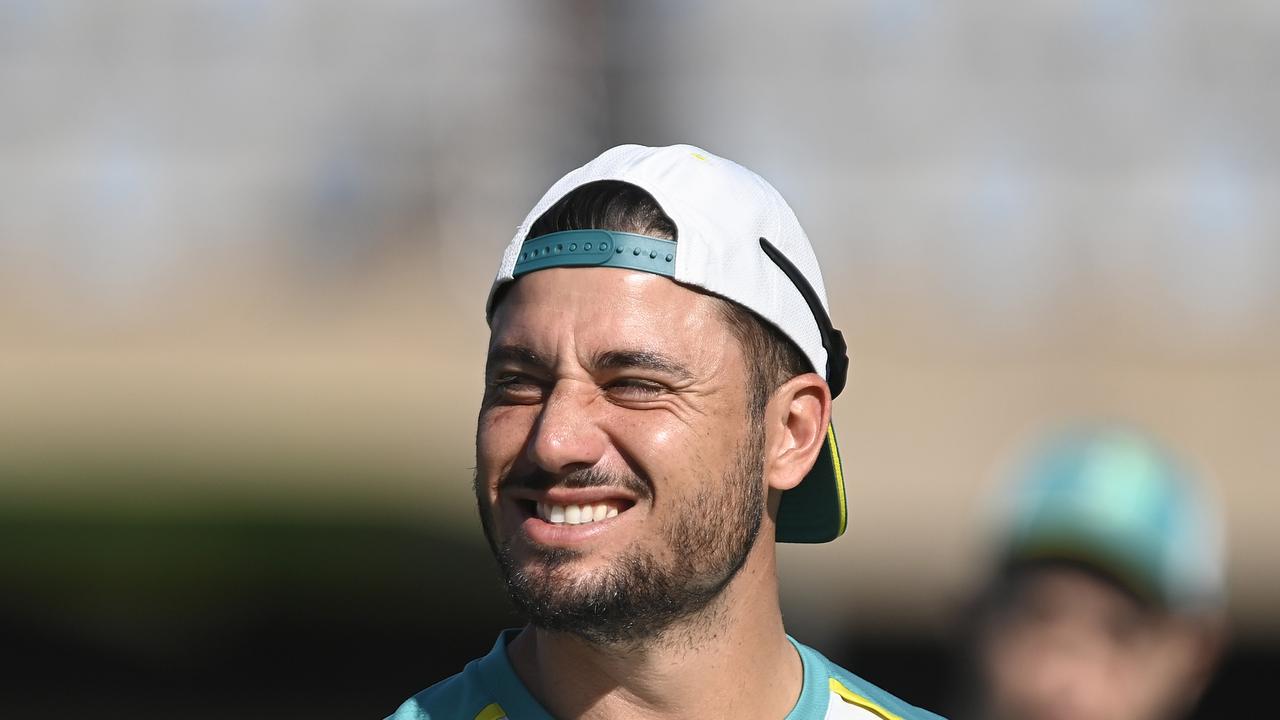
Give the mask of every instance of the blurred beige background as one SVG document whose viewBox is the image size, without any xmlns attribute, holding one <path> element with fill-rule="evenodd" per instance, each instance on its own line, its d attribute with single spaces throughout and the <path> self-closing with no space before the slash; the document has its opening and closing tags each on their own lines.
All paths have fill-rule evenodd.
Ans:
<svg viewBox="0 0 1280 720">
<path fill-rule="evenodd" d="M 940 633 L 982 569 L 985 495 L 1004 461 L 1049 424 L 1086 415 L 1129 420 L 1153 430 L 1201 469 L 1226 511 L 1231 618 L 1242 636 L 1280 640 L 1280 524 L 1280 134 L 1280 5 L 1258 1 L 1203 3 L 1120 0 L 950 3 L 898 0 L 804 4 L 693 2 L 43 2 L 0 1 L 0 501 L 15 509 L 72 507 L 128 515 L 235 506 L 269 517 L 354 517 L 448 527 L 479 544 L 470 491 L 473 428 L 486 335 L 481 307 L 500 251 L 527 210 L 552 180 L 611 144 L 691 142 L 744 163 L 771 180 L 795 207 L 823 262 L 835 319 L 851 345 L 851 384 L 836 406 L 853 522 L 841 542 L 785 550 L 783 575 L 793 633 L 895 626 Z"/>
</svg>

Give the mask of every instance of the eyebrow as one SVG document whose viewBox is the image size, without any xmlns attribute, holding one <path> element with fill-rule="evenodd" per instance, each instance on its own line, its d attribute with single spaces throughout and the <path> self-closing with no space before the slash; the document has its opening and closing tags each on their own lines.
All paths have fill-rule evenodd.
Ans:
<svg viewBox="0 0 1280 720">
<path fill-rule="evenodd" d="M 545 358 L 529 347 L 517 345 L 499 345 L 490 349 L 486 361 L 486 371 L 497 364 L 508 363 L 545 368 L 550 366 Z"/>
<path fill-rule="evenodd" d="M 659 353 L 643 350 L 612 350 L 597 354 L 593 359 L 593 363 L 596 368 L 613 370 L 633 368 L 645 369 L 683 379 L 692 379 L 692 373 L 684 366 L 672 359 Z"/>
<path fill-rule="evenodd" d="M 657 352 L 642 350 L 610 350 L 596 354 L 592 359 L 593 370 L 614 370 L 634 368 L 645 369 L 683 379 L 692 379 L 692 374 L 685 366 L 670 358 Z M 527 346 L 506 344 L 495 346 L 489 351 L 486 362 L 487 370 L 498 364 L 508 363 L 547 369 L 552 365 L 546 358 Z"/>
</svg>

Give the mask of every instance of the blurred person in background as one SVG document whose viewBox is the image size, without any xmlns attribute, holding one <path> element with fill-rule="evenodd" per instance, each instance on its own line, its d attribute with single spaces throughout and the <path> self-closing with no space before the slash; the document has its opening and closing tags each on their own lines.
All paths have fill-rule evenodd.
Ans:
<svg viewBox="0 0 1280 720">
<path fill-rule="evenodd" d="M 1127 427 L 1075 427 L 1050 439 L 1021 470 L 1007 500 L 995 571 L 980 598 L 969 672 L 977 674 L 971 716 L 985 720 L 1168 720 L 1185 717 L 1193 710 L 1217 663 L 1224 638 L 1222 554 L 1219 520 L 1181 463 L 1149 438 Z"/>
<path fill-rule="evenodd" d="M 724 718 L 905 720 L 934 718 L 851 674 L 785 633 L 779 603 L 775 541 L 829 542 L 843 533 L 847 520 L 840 461 L 830 420 L 832 399 L 844 386 L 847 363 L 843 338 L 831 325 L 817 259 L 793 212 L 773 187 L 753 172 L 698 148 L 681 145 L 659 148 L 630 145 L 615 147 L 558 181 L 531 211 L 508 247 L 489 297 L 490 342 L 477 435 L 476 493 L 481 521 L 514 603 L 530 620 L 527 628 L 502 632 L 488 655 L 404 703 L 393 719 Z"/>
</svg>

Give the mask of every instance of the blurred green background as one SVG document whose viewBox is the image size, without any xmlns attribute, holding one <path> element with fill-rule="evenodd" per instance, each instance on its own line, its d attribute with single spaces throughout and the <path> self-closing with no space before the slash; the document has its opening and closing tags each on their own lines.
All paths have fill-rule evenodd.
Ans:
<svg viewBox="0 0 1280 720">
<path fill-rule="evenodd" d="M 691 142 L 742 162 L 770 179 L 797 210 L 822 260 L 836 320 L 851 344 L 851 383 L 836 408 L 855 524 L 837 544 L 783 548 L 784 607 L 790 632 L 876 682 L 925 706 L 947 710 L 955 626 L 986 565 L 987 499 L 1008 458 L 1046 426 L 1079 416 L 1120 418 L 1149 428 L 1191 459 L 1221 503 L 1227 525 L 1232 653 L 1202 712 L 1206 718 L 1253 706 L 1280 659 L 1280 574 L 1275 563 L 1280 496 L 1280 220 L 1280 9 L 1265 1 L 1213 3 L 869 0 L 789 6 L 760 2 L 270 2 L 254 0 L 95 3 L 0 0 L 0 631 L 10 652 L 0 697 L 4 717 L 382 717 L 405 698 L 488 650 L 498 629 L 513 624 L 471 507 L 472 443 L 486 333 L 481 309 L 499 253 L 525 212 L 553 180 L 611 144 Z"/>
</svg>

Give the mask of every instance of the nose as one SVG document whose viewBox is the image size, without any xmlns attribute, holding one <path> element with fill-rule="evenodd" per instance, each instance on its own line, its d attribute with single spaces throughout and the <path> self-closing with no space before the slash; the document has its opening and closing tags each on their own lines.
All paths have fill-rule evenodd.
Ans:
<svg viewBox="0 0 1280 720">
<path fill-rule="evenodd" d="M 603 456 L 607 442 L 605 434 L 599 426 L 595 401 L 597 394 L 580 383 L 569 381 L 562 381 L 557 383 L 545 402 L 534 426 L 526 450 L 528 458 L 549 474 L 562 474 L 595 465 Z"/>
</svg>

